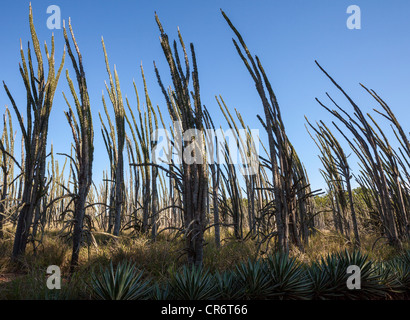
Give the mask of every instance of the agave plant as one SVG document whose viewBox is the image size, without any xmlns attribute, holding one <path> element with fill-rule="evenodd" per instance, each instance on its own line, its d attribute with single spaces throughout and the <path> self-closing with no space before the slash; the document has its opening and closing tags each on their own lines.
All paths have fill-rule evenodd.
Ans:
<svg viewBox="0 0 410 320">
<path fill-rule="evenodd" d="M 172 277 L 170 281 L 170 291 L 172 299 L 181 300 L 211 300 L 217 298 L 217 293 L 215 289 L 215 285 L 214 277 L 206 270 L 200 267 L 186 265 L 182 267 L 181 272 L 175 273 Z"/>
<path fill-rule="evenodd" d="M 379 262 L 377 270 L 379 280 L 385 287 L 386 294 L 387 298 L 392 298 L 402 296 L 405 291 L 402 284 L 400 277 L 398 275 L 396 270 L 401 268 L 397 263 L 396 259 L 393 260 L 385 262 Z"/>
<path fill-rule="evenodd" d="M 400 283 L 401 288 L 407 292 L 408 295 L 410 292 L 410 264 L 406 263 L 407 262 L 399 258 L 393 260 L 393 268 L 395 272 L 397 281 Z"/>
<path fill-rule="evenodd" d="M 111 260 L 109 267 L 104 270 L 100 267 L 100 273 L 98 276 L 93 270 L 92 275 L 92 279 L 91 288 L 93 296 L 98 299 L 107 300 L 138 300 L 147 298 L 150 292 L 149 281 L 142 281 L 143 272 L 136 269 L 135 265 L 130 262 L 123 262 L 119 263 L 115 271 Z"/>
<path fill-rule="evenodd" d="M 265 299 L 270 295 L 271 285 L 266 263 L 262 260 L 257 260 L 253 261 L 249 259 L 246 263 L 244 262 L 237 266 L 237 271 L 239 286 L 242 287 L 242 298 L 249 299 Z"/>
<path fill-rule="evenodd" d="M 307 272 L 309 280 L 311 299 L 318 299 L 322 300 L 327 299 L 334 299 L 341 298 L 343 295 L 337 292 L 331 284 L 331 277 L 330 275 L 322 265 L 321 263 L 315 262 L 308 268 Z"/>
<path fill-rule="evenodd" d="M 310 289 L 312 294 L 312 298 L 317 299 L 378 299 L 386 297 L 387 291 L 387 287 L 379 278 L 380 273 L 377 266 L 372 261 L 368 260 L 368 256 L 363 254 L 359 251 L 355 251 L 350 254 L 346 249 L 344 252 L 328 255 L 324 258 L 322 258 L 320 263 L 315 263 L 309 268 L 308 273 L 310 280 Z M 347 280 L 349 276 L 346 269 L 352 265 L 357 265 L 360 269 L 361 288 L 356 290 L 350 290 L 347 286 Z"/>
<path fill-rule="evenodd" d="M 388 287 L 389 287 L 392 294 L 405 294 L 408 296 L 410 293 L 410 249 L 392 260 L 384 264 L 383 273 L 382 271 L 380 276 L 383 280 L 383 283 Z"/>
<path fill-rule="evenodd" d="M 401 260 L 405 263 L 409 265 L 410 265 L 410 249 L 404 252 L 399 256 L 400 260 Z"/>
<path fill-rule="evenodd" d="M 269 297 L 283 299 L 308 299 L 310 286 L 309 279 L 302 265 L 294 258 L 289 257 L 289 255 L 284 253 L 276 253 L 276 254 L 269 256 L 266 261 L 269 280 L 271 285 L 269 295 Z"/>
<path fill-rule="evenodd" d="M 243 294 L 243 289 L 240 285 L 240 283 L 238 280 L 238 274 L 233 270 L 231 271 L 225 271 L 221 273 L 217 272 L 215 275 L 215 279 L 216 281 L 219 294 L 219 298 L 223 300 L 236 300 L 241 298 Z"/>
<path fill-rule="evenodd" d="M 361 271 L 360 277 L 361 279 L 361 290 L 348 290 L 346 296 L 347 298 L 356 299 L 378 299 L 386 297 L 387 288 L 380 280 L 378 271 L 378 267 L 375 263 L 368 259 L 368 255 L 363 254 L 359 251 L 355 251 L 350 255 L 347 250 L 339 254 L 340 260 L 345 261 L 344 264 L 355 265 L 359 266 Z"/>
<path fill-rule="evenodd" d="M 151 291 L 150 299 L 151 298 L 153 300 L 167 300 L 171 297 L 170 292 L 170 287 L 168 283 L 162 284 L 156 283 L 152 286 Z"/>
</svg>

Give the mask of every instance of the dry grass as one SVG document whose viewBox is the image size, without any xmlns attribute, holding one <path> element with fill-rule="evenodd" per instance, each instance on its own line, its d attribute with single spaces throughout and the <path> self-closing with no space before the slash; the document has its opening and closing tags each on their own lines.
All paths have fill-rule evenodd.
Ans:
<svg viewBox="0 0 410 320">
<path fill-rule="evenodd" d="M 310 263 L 319 260 L 326 255 L 339 252 L 346 249 L 350 250 L 354 250 L 354 247 L 352 243 L 339 234 L 332 231 L 325 230 L 319 231 L 309 239 L 309 244 L 303 253 L 295 248 L 292 249 L 292 255 L 297 257 L 300 260 L 306 263 Z M 362 235 L 361 240 L 361 247 L 360 249 L 363 253 L 368 255 L 370 260 L 377 261 L 386 261 L 398 254 L 397 250 L 388 244 L 386 239 L 370 234 Z M 404 249 L 410 248 L 408 243 L 404 245 Z"/>
<path fill-rule="evenodd" d="M 96 235 L 97 246 L 83 247 L 80 256 L 80 265 L 77 272 L 69 283 L 68 278 L 69 264 L 71 256 L 70 242 L 57 236 L 55 231 L 49 231 L 44 237 L 42 245 L 35 252 L 29 244 L 26 256 L 17 264 L 10 261 L 12 246 L 12 239 L 8 238 L 0 241 L 0 299 L 86 299 L 91 298 L 85 286 L 90 280 L 91 271 L 97 268 L 108 266 L 111 259 L 116 264 L 124 260 L 129 260 L 135 263 L 137 267 L 144 271 L 144 276 L 159 281 L 165 280 L 186 262 L 182 251 L 184 243 L 182 238 L 172 241 L 165 235 L 155 242 L 143 237 L 135 238 L 128 236 L 122 237 L 116 241 L 103 235 Z M 213 234 L 209 232 L 205 236 L 206 244 L 204 250 L 204 266 L 212 271 L 222 271 L 234 268 L 237 264 L 254 256 L 256 245 L 251 241 L 242 241 L 234 240 L 229 233 L 225 233 L 221 248 L 216 248 L 213 239 Z M 306 263 L 311 263 L 328 254 L 352 248 L 351 244 L 347 242 L 340 236 L 328 231 L 316 233 L 310 240 L 309 245 L 303 253 L 295 248 L 291 249 L 291 255 Z M 362 238 L 362 251 L 373 260 L 387 260 L 396 254 L 395 250 L 380 239 L 374 246 L 377 236 L 367 235 Z M 63 279 L 62 288 L 57 296 L 51 296 L 45 286 L 46 282 L 46 268 L 50 265 L 57 265 L 61 267 Z M 406 244 L 405 248 L 410 248 L 410 244 Z"/>
</svg>

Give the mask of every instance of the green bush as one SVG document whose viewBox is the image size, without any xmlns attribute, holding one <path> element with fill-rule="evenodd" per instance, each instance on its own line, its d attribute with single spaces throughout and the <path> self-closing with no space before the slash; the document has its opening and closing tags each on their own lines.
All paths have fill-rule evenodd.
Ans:
<svg viewBox="0 0 410 320">
<path fill-rule="evenodd" d="M 271 289 L 269 275 L 267 269 L 267 263 L 263 260 L 257 260 L 253 261 L 249 259 L 246 263 L 244 262 L 238 265 L 236 271 L 240 288 L 242 288 L 241 292 L 242 298 L 247 299 L 266 299 L 269 294 Z"/>
<path fill-rule="evenodd" d="M 217 272 L 215 275 L 215 279 L 217 284 L 217 289 L 219 293 L 219 298 L 223 300 L 236 300 L 241 298 L 243 293 L 240 284 L 238 280 L 238 276 L 234 270 L 230 271 L 229 270 L 221 273 Z"/>
<path fill-rule="evenodd" d="M 123 262 L 119 263 L 115 271 L 111 260 L 109 267 L 104 270 L 101 267 L 99 274 L 92 272 L 91 289 L 93 297 L 98 299 L 107 300 L 131 300 L 146 299 L 150 292 L 149 281 L 142 281 L 143 272 L 141 271 L 137 272 L 135 266 L 129 262 Z"/>
<path fill-rule="evenodd" d="M 310 279 L 310 284 L 311 298 L 316 299 L 378 299 L 386 297 L 387 292 L 387 288 L 379 276 L 378 266 L 368 259 L 368 255 L 364 255 L 359 251 L 355 251 L 350 254 L 346 249 L 344 252 L 328 255 L 319 262 L 314 262 L 308 270 L 308 275 Z M 347 286 L 347 280 L 349 276 L 346 269 L 351 265 L 357 265 L 361 271 L 361 289 L 357 290 L 350 290 Z"/>
<path fill-rule="evenodd" d="M 170 298 L 178 300 L 211 300 L 217 298 L 217 293 L 215 289 L 215 283 L 213 275 L 210 274 L 209 271 L 204 269 L 193 266 L 186 266 L 186 265 L 182 267 L 181 272 L 178 272 L 173 275 L 170 281 Z"/>
<path fill-rule="evenodd" d="M 291 258 L 288 254 L 279 253 L 269 256 L 266 261 L 267 265 L 268 278 L 270 283 L 270 287 L 268 296 L 269 298 L 284 299 L 309 299 L 309 279 L 307 276 L 306 271 L 302 264 L 298 262 L 295 258 Z"/>
</svg>

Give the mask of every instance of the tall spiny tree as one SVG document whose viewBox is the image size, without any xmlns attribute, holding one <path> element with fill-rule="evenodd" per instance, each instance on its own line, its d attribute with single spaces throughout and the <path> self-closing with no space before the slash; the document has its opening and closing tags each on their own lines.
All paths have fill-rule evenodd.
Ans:
<svg viewBox="0 0 410 320">
<path fill-rule="evenodd" d="M 295 151 L 287 137 L 278 102 L 268 78 L 258 57 L 253 58 L 241 35 L 223 11 L 221 10 L 223 16 L 235 34 L 240 44 L 240 47 L 234 38 L 232 39 L 235 47 L 240 57 L 245 65 L 253 80 L 257 91 L 261 99 L 265 116 L 265 120 L 258 116 L 258 118 L 267 132 L 269 145 L 269 158 L 266 162 L 272 173 L 272 189 L 274 196 L 275 207 L 274 209 L 276 221 L 277 232 L 271 234 L 277 236 L 279 249 L 286 252 L 289 251 L 290 239 L 290 229 L 291 221 L 296 214 L 299 207 L 293 203 L 308 202 L 308 197 L 298 198 L 294 190 L 300 189 L 295 178 L 296 173 L 295 170 Z M 303 186 L 304 189 L 309 186 Z"/>
<path fill-rule="evenodd" d="M 142 216 L 142 232 L 148 233 L 150 213 L 151 211 L 151 218 L 152 236 L 154 239 L 157 231 L 155 220 L 157 220 L 158 202 L 157 182 L 158 170 L 158 166 L 151 166 L 153 158 L 153 152 L 157 143 L 153 131 L 158 129 L 158 125 L 157 116 L 150 99 L 142 64 L 141 67 L 141 72 L 144 88 L 146 106 L 146 110 L 142 112 L 136 85 L 134 81 L 134 89 L 137 99 L 137 109 L 139 116 L 139 123 L 138 125 L 131 107 L 127 98 L 127 104 L 131 117 L 132 123 L 127 116 L 125 116 L 131 132 L 137 157 L 139 164 L 132 163 L 133 167 L 143 166 L 144 168 L 140 171 L 143 183 Z"/>
<path fill-rule="evenodd" d="M 207 143 L 209 156 L 211 157 L 211 161 L 209 165 L 211 171 L 212 185 L 213 213 L 213 217 L 215 240 L 215 244 L 218 249 L 221 244 L 220 219 L 218 199 L 218 188 L 220 181 L 220 176 L 221 172 L 220 168 L 219 145 L 219 140 L 217 135 L 207 135 L 205 136 Z M 213 129 L 215 132 L 215 126 L 209 113 L 205 107 L 204 109 L 204 122 L 207 129 Z M 217 159 L 213 158 L 215 153 L 216 158 Z"/>
<path fill-rule="evenodd" d="M 65 26 L 64 27 L 64 38 L 73 67 L 75 71 L 80 98 L 79 99 L 67 69 L 66 76 L 76 107 L 77 119 L 65 95 L 63 95 L 70 110 L 65 114 L 72 131 L 74 141 L 75 157 L 76 159 L 75 166 L 78 183 L 77 194 L 73 195 L 75 199 L 74 220 L 73 247 L 71 262 L 71 274 L 78 264 L 79 254 L 82 242 L 83 228 L 83 224 L 86 211 L 86 202 L 92 181 L 92 169 L 94 153 L 94 135 L 89 97 L 85 73 L 82 60 L 82 56 L 74 36 L 73 30 L 69 19 L 69 27 L 73 43 L 77 54 L 78 62 L 73 54 Z"/>
<path fill-rule="evenodd" d="M 118 75 L 115 65 L 114 67 L 114 79 L 113 79 L 109 64 L 106 50 L 103 38 L 102 43 L 106 65 L 110 86 L 106 83 L 106 88 L 115 113 L 116 137 L 111 129 L 111 138 L 115 147 L 114 168 L 115 176 L 114 183 L 115 187 L 114 220 L 113 236 L 119 236 L 121 225 L 121 217 L 124 201 L 124 165 L 123 154 L 125 143 L 125 113 Z M 104 97 L 103 95 L 103 102 L 107 117 L 109 118 Z"/>
<path fill-rule="evenodd" d="M 52 45 L 50 53 L 45 43 L 45 48 L 48 65 L 48 75 L 45 77 L 42 54 L 34 25 L 31 5 L 30 4 L 29 14 L 30 30 L 37 62 L 37 76 L 35 73 L 31 56 L 30 44 L 28 47 L 28 67 L 27 65 L 22 46 L 20 50 L 22 63 L 19 67 L 22 78 L 25 86 L 27 100 L 26 125 L 23 121 L 23 118 L 13 97 L 5 83 L 3 82 L 6 92 L 10 100 L 17 117 L 23 137 L 25 149 L 24 170 L 24 189 L 22 193 L 22 207 L 19 213 L 12 254 L 13 260 L 18 257 L 24 255 L 32 223 L 34 212 L 42 197 L 46 193 L 45 186 L 45 168 L 47 139 L 49 118 L 53 103 L 53 99 L 61 72 L 64 64 L 65 49 L 60 66 L 56 75 L 54 55 L 55 50 L 54 43 L 54 34 L 51 40 Z"/>
<path fill-rule="evenodd" d="M 356 212 L 353 201 L 353 195 L 350 181 L 352 177 L 346 154 L 338 141 L 327 126 L 321 121 L 319 125 L 318 123 L 316 128 L 310 123 L 305 116 L 308 125 L 314 130 L 316 134 L 317 141 L 312 137 L 322 153 L 321 160 L 328 172 L 329 171 L 333 171 L 332 176 L 337 176 L 341 175 L 346 186 L 346 190 L 349 198 L 350 210 L 355 238 L 355 245 L 360 248 L 360 240 Z M 339 202 L 343 202 L 345 196 L 344 187 L 339 193 L 340 198 Z M 331 181 L 337 185 L 342 184 L 342 181 Z"/>
<path fill-rule="evenodd" d="M 354 137 L 353 142 L 335 123 L 334 125 L 347 141 L 354 152 L 359 159 L 364 174 L 363 178 L 373 185 L 374 195 L 378 206 L 380 219 L 384 228 L 384 232 L 388 239 L 390 244 L 396 247 L 400 248 L 402 244 L 401 241 L 402 235 L 400 229 L 400 216 L 395 212 L 391 198 L 391 189 L 389 188 L 388 173 L 384 160 L 383 147 L 382 141 L 360 108 L 332 77 L 316 62 L 317 65 L 333 84 L 347 99 L 354 110 L 354 118 L 352 117 L 333 100 L 329 94 L 327 95 L 331 102 L 339 110 L 333 110 L 329 108 L 316 98 L 317 102 L 339 120 L 348 130 Z M 376 100 L 383 106 L 383 102 L 372 92 Z M 366 115 L 372 120 L 369 114 Z M 365 88 L 369 93 L 371 92 Z"/>
<path fill-rule="evenodd" d="M 1 181 L 0 198 L 0 239 L 4 238 L 3 237 L 3 227 L 4 221 L 8 214 L 9 205 L 11 196 L 10 197 L 9 185 L 14 177 L 14 136 L 11 115 L 9 110 L 6 106 L 5 114 L 3 116 L 3 131 L 2 135 L 0 139 L 0 169 L 1 167 L 0 177 L 2 177 Z"/>
<path fill-rule="evenodd" d="M 203 130 L 203 115 L 196 58 L 193 43 L 190 44 L 193 65 L 192 78 L 193 91 L 189 88 L 190 72 L 190 65 L 184 43 L 178 29 L 180 43 L 183 49 L 186 69 L 184 73 L 178 53 L 176 40 L 173 42 L 174 54 L 172 50 L 168 38 L 159 20 L 157 15 L 155 15 L 158 26 L 161 33 L 160 39 L 162 48 L 170 69 L 173 85 L 174 86 L 171 92 L 167 92 L 162 82 L 157 68 L 155 67 L 157 78 L 165 98 L 170 115 L 174 123 L 181 123 L 175 132 L 181 142 L 180 150 L 179 151 L 182 156 L 182 172 L 183 200 L 185 231 L 188 259 L 188 263 L 200 266 L 203 260 L 203 244 L 204 240 L 203 236 L 206 223 L 206 210 L 208 187 L 208 178 Z M 184 133 L 190 129 L 196 129 L 197 134 L 188 141 L 183 138 Z M 173 97 L 175 104 L 171 103 Z M 185 161 L 189 158 L 193 162 L 189 161 Z"/>
</svg>

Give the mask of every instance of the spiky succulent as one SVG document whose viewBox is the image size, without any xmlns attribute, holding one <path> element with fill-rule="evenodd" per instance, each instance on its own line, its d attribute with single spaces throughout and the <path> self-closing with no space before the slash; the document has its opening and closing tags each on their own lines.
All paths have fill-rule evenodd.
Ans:
<svg viewBox="0 0 410 320">
<path fill-rule="evenodd" d="M 269 298 L 288 299 L 308 299 L 309 295 L 309 279 L 306 274 L 306 270 L 295 258 L 291 258 L 288 254 L 280 253 L 269 256 L 266 261 L 267 267 L 268 279 L 270 283 Z"/>
<path fill-rule="evenodd" d="M 104 270 L 100 267 L 100 272 L 98 273 L 93 271 L 92 274 L 91 288 L 92 294 L 96 299 L 103 300 L 137 300 L 146 299 L 150 291 L 149 281 L 143 281 L 142 279 L 143 271 L 138 271 L 135 266 L 135 265 L 130 262 L 120 262 L 115 270 L 111 260 L 109 267 Z"/>
<path fill-rule="evenodd" d="M 405 251 L 399 256 L 400 260 L 401 260 L 408 265 L 410 265 L 410 249 Z"/>
<path fill-rule="evenodd" d="M 243 294 L 243 287 L 241 287 L 239 282 L 237 273 L 233 269 L 232 271 L 228 270 L 230 271 L 226 271 L 219 273 L 218 271 L 215 275 L 215 281 L 216 281 L 219 294 L 219 298 L 223 300 L 236 300 L 241 298 Z"/>
<path fill-rule="evenodd" d="M 368 260 L 368 256 L 363 254 L 359 251 L 355 251 L 350 253 L 346 250 L 342 252 L 328 255 L 319 262 L 316 262 L 309 268 L 308 273 L 310 280 L 310 288 L 313 299 L 379 299 L 386 296 L 386 286 L 380 281 L 378 267 L 372 261 Z M 354 264 L 360 268 L 360 276 L 361 284 L 360 289 L 350 289 L 346 286 L 349 275 L 346 268 Z"/>
<path fill-rule="evenodd" d="M 368 259 L 368 255 L 364 254 L 357 250 L 350 254 L 347 250 L 339 254 L 339 260 L 345 265 L 356 265 L 360 268 L 361 290 L 347 290 L 346 297 L 350 299 L 378 299 L 386 297 L 386 287 L 380 280 L 378 276 L 378 267 L 375 263 Z"/>
<path fill-rule="evenodd" d="M 391 264 L 396 276 L 396 278 L 400 285 L 402 289 L 408 293 L 410 293 L 410 264 L 405 261 L 405 260 L 398 258 L 393 260 Z"/>
<path fill-rule="evenodd" d="M 172 299 L 181 300 L 211 300 L 217 298 L 217 293 L 215 289 L 215 285 L 214 278 L 209 271 L 200 267 L 185 265 L 180 272 L 175 273 L 172 277 L 170 281 L 170 294 Z"/>
<path fill-rule="evenodd" d="M 381 280 L 389 290 L 389 292 L 392 296 L 405 294 L 406 296 L 410 296 L 410 250 L 408 250 L 391 260 L 387 262 L 382 264 L 383 268 L 379 274 Z"/>
<path fill-rule="evenodd" d="M 239 284 L 242 289 L 242 298 L 247 299 L 266 299 L 270 292 L 270 285 L 269 276 L 267 270 L 267 266 L 264 260 L 254 260 L 248 259 L 248 261 L 242 263 L 237 266 L 236 271 L 238 278 Z"/>
<path fill-rule="evenodd" d="M 155 300 L 167 300 L 171 298 L 170 289 L 169 283 L 165 282 L 167 283 L 155 283 L 151 288 L 151 292 L 150 299 Z"/>
</svg>

